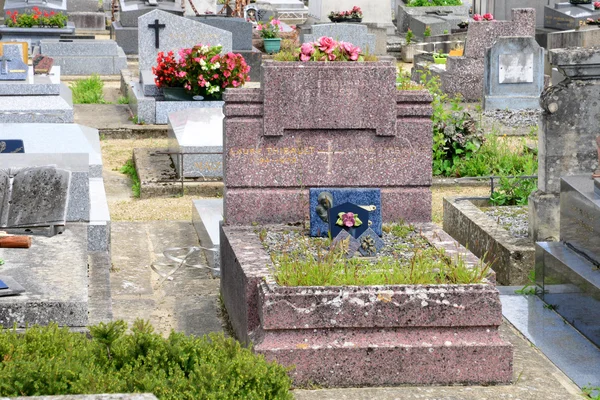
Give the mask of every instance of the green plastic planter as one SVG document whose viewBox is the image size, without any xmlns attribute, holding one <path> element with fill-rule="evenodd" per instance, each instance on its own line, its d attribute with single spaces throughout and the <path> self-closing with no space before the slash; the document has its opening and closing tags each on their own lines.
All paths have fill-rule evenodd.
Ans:
<svg viewBox="0 0 600 400">
<path fill-rule="evenodd" d="M 272 54 L 280 51 L 281 45 L 281 38 L 274 38 L 268 39 L 266 38 L 262 40 L 264 40 L 264 44 L 265 50 L 268 54 Z"/>
</svg>

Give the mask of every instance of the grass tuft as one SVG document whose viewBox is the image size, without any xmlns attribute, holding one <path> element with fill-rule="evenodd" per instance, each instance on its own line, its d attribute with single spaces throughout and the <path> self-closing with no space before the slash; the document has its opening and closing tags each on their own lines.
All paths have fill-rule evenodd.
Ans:
<svg viewBox="0 0 600 400">
<path fill-rule="evenodd" d="M 140 181 L 134 164 L 132 159 L 128 159 L 125 165 L 121 167 L 120 172 L 130 177 L 133 182 L 132 189 L 134 197 L 139 198 L 140 196 Z"/>
<path fill-rule="evenodd" d="M 104 104 L 108 103 L 104 100 L 103 91 L 104 84 L 98 75 L 94 73 L 91 77 L 71 83 L 70 87 L 72 91 L 74 104 Z"/>
</svg>

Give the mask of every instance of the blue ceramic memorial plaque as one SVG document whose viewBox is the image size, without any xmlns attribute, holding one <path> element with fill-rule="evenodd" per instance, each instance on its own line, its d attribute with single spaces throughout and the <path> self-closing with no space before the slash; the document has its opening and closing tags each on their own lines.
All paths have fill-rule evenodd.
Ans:
<svg viewBox="0 0 600 400">
<path fill-rule="evenodd" d="M 8 140 L 0 139 L 0 153 L 25 153 L 24 149 L 24 145 L 22 140 Z"/>
<path fill-rule="evenodd" d="M 381 189 L 347 188 L 311 188 L 309 191 L 310 205 L 310 236 L 327 236 L 329 228 L 328 223 L 328 211 L 331 207 L 348 202 L 367 208 L 368 210 L 370 228 L 378 235 L 382 236 Z"/>
<path fill-rule="evenodd" d="M 8 289 L 8 287 L 1 279 L 0 281 L 0 290 L 7 289 Z"/>
</svg>

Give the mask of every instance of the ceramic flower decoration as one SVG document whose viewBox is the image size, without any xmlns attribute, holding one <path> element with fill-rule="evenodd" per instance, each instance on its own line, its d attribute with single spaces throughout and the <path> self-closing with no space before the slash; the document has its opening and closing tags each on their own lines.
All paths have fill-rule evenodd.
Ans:
<svg viewBox="0 0 600 400">
<path fill-rule="evenodd" d="M 351 212 L 346 213 L 342 212 L 341 211 L 338 215 L 338 219 L 336 223 L 337 225 L 342 226 L 349 228 L 356 227 L 362 225 L 362 221 L 359 219 L 358 215 Z"/>
</svg>

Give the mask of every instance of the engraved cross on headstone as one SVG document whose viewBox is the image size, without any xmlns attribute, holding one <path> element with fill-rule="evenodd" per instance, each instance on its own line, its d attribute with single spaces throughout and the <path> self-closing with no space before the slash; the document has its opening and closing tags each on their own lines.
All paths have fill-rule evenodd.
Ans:
<svg viewBox="0 0 600 400">
<path fill-rule="evenodd" d="M 8 62 L 13 60 L 4 54 L 0 59 L 1 64 L 0 67 L 0 74 L 5 75 L 9 74 L 8 73 Z"/>
<path fill-rule="evenodd" d="M 154 29 L 155 33 L 155 48 L 159 48 L 159 31 L 161 28 L 165 28 L 167 26 L 164 24 L 159 24 L 159 20 L 157 19 L 154 20 L 156 21 L 152 24 L 150 24 L 149 23 L 148 28 Z"/>
</svg>

